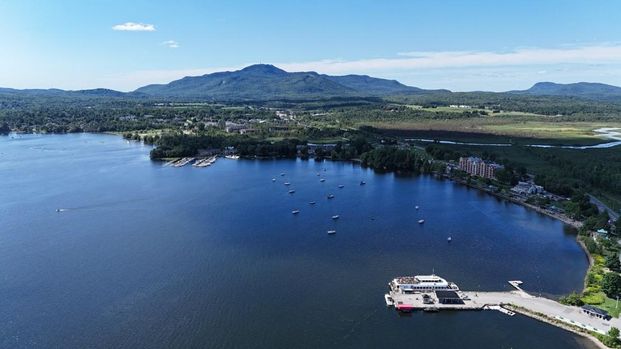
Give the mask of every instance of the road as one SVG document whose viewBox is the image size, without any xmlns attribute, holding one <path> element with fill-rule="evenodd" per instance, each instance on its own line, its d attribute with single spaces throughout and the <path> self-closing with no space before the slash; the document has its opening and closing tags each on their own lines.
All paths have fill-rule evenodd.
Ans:
<svg viewBox="0 0 621 349">
<path fill-rule="evenodd" d="M 610 217 L 613 221 L 615 221 L 619 219 L 619 213 L 610 208 L 598 199 L 592 195 L 588 194 L 591 203 L 595 204 L 598 208 L 600 212 L 605 211 L 607 211 Z"/>
<path fill-rule="evenodd" d="M 582 312 L 580 307 L 564 305 L 552 300 L 546 298 L 533 296 L 516 291 L 510 292 L 467 292 L 473 301 L 482 304 L 511 304 L 522 307 L 531 311 L 541 313 L 551 318 L 556 318 L 565 322 L 602 333 L 606 333 L 613 326 L 621 329 L 621 319 L 613 318 L 610 320 L 603 320 L 586 314 Z"/>
</svg>

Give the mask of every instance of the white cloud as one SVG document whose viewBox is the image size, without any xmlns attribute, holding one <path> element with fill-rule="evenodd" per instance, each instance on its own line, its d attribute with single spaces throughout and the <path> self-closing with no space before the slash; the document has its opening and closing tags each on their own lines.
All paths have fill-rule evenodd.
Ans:
<svg viewBox="0 0 621 349">
<path fill-rule="evenodd" d="M 153 24 L 149 24 L 130 22 L 125 22 L 127 23 L 118 24 L 113 26 L 112 29 L 116 31 L 156 31 L 155 27 Z"/>
<path fill-rule="evenodd" d="M 161 45 L 165 46 L 169 48 L 177 48 L 179 47 L 179 43 L 173 40 L 166 40 L 168 41 L 161 42 Z"/>
<path fill-rule="evenodd" d="M 480 51 L 454 51 L 414 52 L 400 53 L 398 58 L 389 58 L 350 60 L 329 59 L 316 61 L 296 63 L 285 63 L 278 65 L 286 70 L 295 71 L 315 70 L 325 73 L 338 74 L 387 71 L 467 67 L 544 65 L 565 63 L 582 64 L 608 64 L 621 62 L 621 44 L 601 44 L 586 46 L 551 48 L 527 48 L 504 52 Z"/>
<path fill-rule="evenodd" d="M 564 46 L 556 48 L 524 48 L 503 52 L 481 51 L 454 51 L 412 52 L 399 54 L 392 58 L 348 60 L 330 59 L 302 62 L 272 62 L 278 67 L 290 72 L 301 71 L 316 71 L 320 73 L 337 75 L 348 74 L 366 74 L 377 77 L 395 79 L 403 83 L 424 88 L 445 88 L 458 91 L 477 90 L 498 91 L 527 88 L 545 76 L 545 80 L 565 83 L 583 81 L 601 82 L 621 86 L 621 44 L 592 44 L 580 46 Z M 238 70 L 254 62 L 231 66 L 213 66 L 191 69 L 142 70 L 107 77 L 105 83 L 126 90 L 152 83 L 165 83 L 187 76 L 194 76 L 221 71 Z"/>
</svg>

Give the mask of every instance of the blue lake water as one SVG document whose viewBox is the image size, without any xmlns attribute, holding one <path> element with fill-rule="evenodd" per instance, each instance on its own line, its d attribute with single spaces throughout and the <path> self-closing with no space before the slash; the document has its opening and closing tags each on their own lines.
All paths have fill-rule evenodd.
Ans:
<svg viewBox="0 0 621 349">
<path fill-rule="evenodd" d="M 528 292 L 556 296 L 581 288 L 588 262 L 573 233 L 558 221 L 454 183 L 427 176 L 413 177 L 379 174 L 349 163 L 293 160 L 219 160 L 211 168 L 172 168 L 148 160 L 149 147 L 108 135 L 73 134 L 69 135 L 20 135 L 0 138 L 0 348 L 110 348 L 167 348 L 171 347 L 220 348 L 345 348 L 405 346 L 440 348 L 591 348 L 583 338 L 521 316 L 509 317 L 497 312 L 447 312 L 402 316 L 385 306 L 383 297 L 389 280 L 396 276 L 436 272 L 467 290 L 508 290 L 507 280 L 522 280 Z M 335 236 L 327 236 L 326 231 L 338 230 Z"/>
</svg>

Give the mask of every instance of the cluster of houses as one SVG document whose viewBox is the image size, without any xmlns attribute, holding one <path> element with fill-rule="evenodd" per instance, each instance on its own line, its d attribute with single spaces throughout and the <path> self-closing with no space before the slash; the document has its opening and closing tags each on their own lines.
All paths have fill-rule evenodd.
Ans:
<svg viewBox="0 0 621 349">
<path fill-rule="evenodd" d="M 231 133 L 248 134 L 256 132 L 256 128 L 252 125 L 261 124 L 267 122 L 267 120 L 261 119 L 252 119 L 242 122 L 238 122 L 226 121 L 225 126 L 225 130 L 227 133 Z M 295 115 L 290 111 L 284 110 L 286 111 L 277 111 L 275 112 L 277 119 L 273 121 L 270 125 L 269 131 L 272 132 L 282 131 L 286 131 L 290 129 L 290 123 L 295 120 Z"/>
<path fill-rule="evenodd" d="M 232 133 L 247 134 L 255 132 L 255 129 L 246 124 L 232 122 L 230 121 L 226 121 L 225 124 L 225 131 L 228 133 Z"/>
<path fill-rule="evenodd" d="M 542 186 L 538 185 L 531 181 L 521 181 L 511 189 L 511 192 L 518 195 L 522 196 L 526 196 L 542 194 L 542 195 L 546 193 Z"/>
<path fill-rule="evenodd" d="M 277 118 L 281 119 L 282 120 L 293 120 L 295 119 L 295 115 L 290 111 L 286 110 L 282 111 L 281 110 L 277 110 L 275 113 Z"/>
<path fill-rule="evenodd" d="M 328 143 L 320 144 L 312 143 L 308 143 L 305 145 L 298 145 L 297 148 L 298 153 L 300 153 L 303 148 L 307 147 L 309 156 L 314 156 L 318 148 L 325 152 L 328 153 L 335 149 L 336 145 L 335 143 Z"/>
</svg>

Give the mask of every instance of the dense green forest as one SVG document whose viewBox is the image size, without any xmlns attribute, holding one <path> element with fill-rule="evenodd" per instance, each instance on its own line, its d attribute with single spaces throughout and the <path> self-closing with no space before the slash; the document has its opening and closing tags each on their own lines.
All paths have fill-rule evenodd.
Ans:
<svg viewBox="0 0 621 349">
<path fill-rule="evenodd" d="M 401 172 L 424 173 L 430 173 L 440 168 L 436 165 L 435 167 L 430 156 L 424 152 L 412 149 L 400 149 L 393 146 L 377 148 L 362 154 L 361 159 L 363 166 L 367 166 L 380 171 L 393 172 L 391 171 Z"/>
<path fill-rule="evenodd" d="M 267 118 L 270 110 L 285 108 L 307 117 L 307 121 L 328 124 L 339 124 L 346 123 L 359 125 L 363 121 L 384 121 L 429 119 L 436 120 L 467 119 L 486 117 L 508 117 L 514 119 L 533 119 L 533 116 L 502 115 L 499 111 L 513 111 L 554 117 L 540 119 L 549 122 L 588 121 L 621 121 L 621 102 L 592 100 L 557 96 L 533 96 L 502 93 L 451 93 L 441 92 L 388 97 L 384 98 L 338 97 L 314 100 L 273 100 L 223 104 L 212 102 L 185 100 L 180 101 L 142 97 L 74 95 L 70 97 L 65 95 L 32 94 L 24 95 L 0 91 L 0 123 L 7 123 L 12 130 L 28 132 L 71 132 L 82 131 L 97 132 L 153 129 L 175 127 L 189 119 L 200 120 L 216 119 L 223 120 L 258 118 Z M 465 104 L 477 109 L 452 112 L 433 110 L 436 108 L 453 104 Z M 424 109 L 410 108 L 411 104 L 418 105 Z"/>
<path fill-rule="evenodd" d="M 461 146 L 441 144 L 434 144 L 426 147 L 428 153 L 438 159 L 447 160 L 457 160 L 460 156 L 477 155 L 483 158 L 501 163 L 513 169 L 518 173 L 529 172 L 535 174 L 535 182 L 543 186 L 548 191 L 565 196 L 571 196 L 577 192 L 587 191 L 605 198 L 618 209 L 621 196 L 621 151 L 618 147 L 597 149 L 538 148 L 514 145 L 510 147 L 476 146 Z"/>
</svg>

